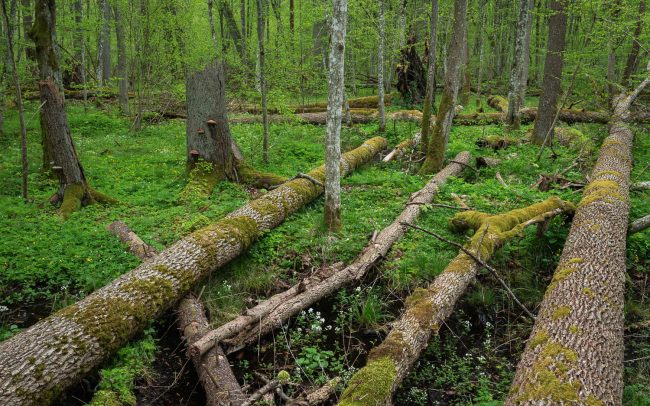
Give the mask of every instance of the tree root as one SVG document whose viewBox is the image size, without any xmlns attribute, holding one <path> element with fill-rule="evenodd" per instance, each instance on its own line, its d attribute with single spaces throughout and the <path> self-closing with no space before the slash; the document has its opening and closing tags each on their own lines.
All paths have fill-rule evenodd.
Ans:
<svg viewBox="0 0 650 406">
<path fill-rule="evenodd" d="M 95 190 L 87 185 L 77 184 L 70 184 L 64 188 L 62 200 L 59 194 L 57 194 L 58 198 L 56 199 L 51 198 L 50 201 L 53 202 L 62 201 L 57 213 L 66 221 L 74 212 L 78 211 L 84 206 L 96 203 L 119 203 L 119 201 Z"/>
</svg>

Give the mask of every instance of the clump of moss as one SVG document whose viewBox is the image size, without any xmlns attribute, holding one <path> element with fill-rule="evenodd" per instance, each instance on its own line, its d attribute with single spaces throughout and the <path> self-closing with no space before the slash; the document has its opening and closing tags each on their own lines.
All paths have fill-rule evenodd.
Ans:
<svg viewBox="0 0 650 406">
<path fill-rule="evenodd" d="M 584 192 L 583 197 L 578 206 L 581 207 L 597 202 L 603 202 L 612 203 L 618 201 L 622 202 L 626 201 L 626 197 L 621 193 L 620 186 L 617 182 L 610 180 L 594 180 L 586 187 Z"/>
<path fill-rule="evenodd" d="M 85 192 L 84 186 L 80 183 L 73 183 L 75 184 L 70 184 L 65 187 L 63 199 L 62 203 L 59 209 L 59 213 L 61 217 L 66 221 L 72 213 L 79 210 L 81 208 L 82 202 Z"/>
<path fill-rule="evenodd" d="M 566 306 L 561 306 L 559 307 L 553 311 L 552 316 L 553 320 L 557 320 L 563 318 L 564 318 L 570 315 L 572 311 L 570 307 Z"/>
<path fill-rule="evenodd" d="M 385 404 L 390 399 L 392 386 L 397 374 L 395 363 L 388 357 L 371 360 L 366 366 L 354 375 L 343 393 L 339 403 L 340 406 L 373 406 Z"/>
</svg>

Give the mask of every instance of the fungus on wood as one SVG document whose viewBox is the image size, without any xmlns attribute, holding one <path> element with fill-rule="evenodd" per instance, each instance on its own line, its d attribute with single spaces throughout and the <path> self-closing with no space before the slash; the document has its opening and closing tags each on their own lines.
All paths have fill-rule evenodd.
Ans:
<svg viewBox="0 0 650 406">
<path fill-rule="evenodd" d="M 157 317 L 188 293 L 192 286 L 242 253 L 265 231 L 282 223 L 285 218 L 322 194 L 322 187 L 305 178 L 297 178 L 286 183 L 244 206 L 206 228 L 197 231 L 171 245 L 152 260 L 144 263 L 78 302 L 60 310 L 0 344 L 0 392 L 5 403 L 26 405 L 51 403 L 64 390 L 102 362 L 144 328 L 150 320 Z M 347 174 L 369 161 L 386 147 L 386 139 L 378 137 L 368 140 L 356 149 L 343 154 L 341 162 L 341 174 Z M 324 165 L 307 173 L 311 177 L 324 182 Z"/>
<path fill-rule="evenodd" d="M 353 375 L 341 397 L 339 405 L 348 406 L 374 406 L 380 404 L 389 404 L 394 393 L 426 346 L 432 333 L 437 333 L 444 320 L 450 315 L 456 302 L 475 278 L 481 266 L 471 257 L 462 251 L 427 288 L 417 288 L 406 300 L 406 308 L 400 318 L 392 325 L 392 329 L 384 341 L 370 352 L 366 365 Z M 483 261 L 487 261 L 498 248 L 522 232 L 525 227 L 545 220 L 554 215 L 573 210 L 573 206 L 556 197 L 524 208 L 514 210 L 498 215 L 494 215 L 473 211 L 467 211 L 456 214 L 451 221 L 451 227 L 458 231 L 477 230 L 466 247 Z"/>
</svg>

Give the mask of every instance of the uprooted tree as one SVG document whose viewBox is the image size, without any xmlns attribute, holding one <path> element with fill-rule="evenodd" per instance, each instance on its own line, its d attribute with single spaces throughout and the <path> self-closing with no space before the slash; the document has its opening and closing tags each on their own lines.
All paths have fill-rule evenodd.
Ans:
<svg viewBox="0 0 650 406">
<path fill-rule="evenodd" d="M 0 344 L 0 398 L 5 404 L 38 405 L 51 403 L 60 393 L 98 365 L 144 328 L 148 321 L 158 316 L 187 294 L 193 285 L 243 252 L 265 231 L 276 227 L 288 216 L 319 196 L 323 190 L 321 185 L 324 180 L 324 165 L 308 172 L 308 178 L 295 178 L 259 198 L 250 202 L 221 220 L 178 241 L 155 257 L 78 302 L 62 309 Z M 344 176 L 367 162 L 386 147 L 386 139 L 378 137 L 369 140 L 359 147 L 344 154 L 341 160 L 341 171 Z"/>
<path fill-rule="evenodd" d="M 544 297 L 538 316 L 519 364 L 506 405 L 558 404 L 621 404 L 623 391 L 624 319 L 624 301 L 626 266 L 626 235 L 628 228 L 630 175 L 632 164 L 633 133 L 626 123 L 630 118 L 630 105 L 650 81 L 649 76 L 634 92 L 621 94 L 613 100 L 614 112 L 608 136 L 604 141 L 589 183 L 579 204 L 557 268 Z"/>
<path fill-rule="evenodd" d="M 35 21 L 30 33 L 35 45 L 40 74 L 39 88 L 42 107 L 41 112 L 41 126 L 43 134 L 44 167 L 49 167 L 58 179 L 60 186 L 57 192 L 50 201 L 54 203 L 62 202 L 58 213 L 64 218 L 68 218 L 71 213 L 86 205 L 96 202 L 114 202 L 114 200 L 96 191 L 89 186 L 82 166 L 77 155 L 70 132 L 63 100 L 54 81 L 55 74 L 58 70 L 58 60 L 55 48 L 56 44 L 55 31 L 56 8 L 54 0 L 38 0 L 36 4 Z"/>
<path fill-rule="evenodd" d="M 373 349 L 369 354 L 366 366 L 354 374 L 341 397 L 339 405 L 348 406 L 371 406 L 389 404 L 394 393 L 428 343 L 431 333 L 437 333 L 445 319 L 451 314 L 456 303 L 483 266 L 463 250 L 426 289 L 418 287 L 406 300 L 406 308 L 402 315 L 392 326 L 392 330 L 380 345 Z M 451 222 L 456 230 L 463 231 L 470 229 L 476 230 L 466 249 L 482 261 L 488 261 L 497 249 L 519 234 L 529 225 L 543 222 L 558 214 L 572 210 L 572 205 L 554 197 L 525 208 L 513 210 L 499 215 L 494 215 L 473 211 L 462 212 L 456 215 Z"/>
</svg>

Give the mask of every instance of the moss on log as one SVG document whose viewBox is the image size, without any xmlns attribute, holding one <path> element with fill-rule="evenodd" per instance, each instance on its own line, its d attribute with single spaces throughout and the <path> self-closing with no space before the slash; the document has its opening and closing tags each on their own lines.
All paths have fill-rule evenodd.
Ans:
<svg viewBox="0 0 650 406">
<path fill-rule="evenodd" d="M 614 117 L 607 137 L 603 143 L 589 183 L 577 208 L 573 222 L 553 278 L 546 291 L 539 313 L 515 375 L 506 405 L 571 404 L 606 405 L 621 404 L 623 391 L 624 319 L 624 301 L 626 266 L 626 235 L 628 228 L 630 176 L 632 161 L 633 133 L 625 122 L 630 119 L 629 107 L 644 85 L 650 82 L 649 78 L 634 92 L 621 94 L 614 101 Z"/>
<path fill-rule="evenodd" d="M 493 96 L 488 96 L 487 101 L 488 105 L 493 108 L 500 112 L 504 113 L 508 111 L 508 101 L 504 97 L 496 95 L 491 95 Z"/>
<path fill-rule="evenodd" d="M 474 279 L 481 266 L 462 251 L 426 289 L 418 288 L 406 299 L 406 308 L 401 317 L 394 323 L 391 331 L 384 341 L 370 352 L 366 366 L 353 375 L 341 397 L 339 405 L 346 406 L 372 406 L 390 404 L 392 395 L 426 346 L 432 333 L 437 333 L 444 320 L 450 315 L 456 302 Z M 457 230 L 474 229 L 476 232 L 467 246 L 468 250 L 485 261 L 489 260 L 496 249 L 520 233 L 528 225 L 543 221 L 556 214 L 573 209 L 571 205 L 555 197 L 522 209 L 513 210 L 499 215 L 491 215 L 474 211 L 461 212 L 450 221 Z"/>
<path fill-rule="evenodd" d="M 221 220 L 178 241 L 150 261 L 146 262 L 80 301 L 57 312 L 8 340 L 0 344 L 0 399 L 5 404 L 38 405 L 51 403 L 64 390 L 98 365 L 140 331 L 148 321 L 160 315 L 188 292 L 193 285 L 243 252 L 265 231 L 283 222 L 286 217 L 312 201 L 322 193 L 321 187 L 304 178 L 297 178 L 247 204 Z M 386 139 L 378 137 L 369 140 L 356 149 L 345 153 L 341 160 L 341 173 L 347 174 L 367 162 L 386 147 Z M 312 177 L 324 183 L 325 166 L 321 166 L 308 173 Z"/>
</svg>

